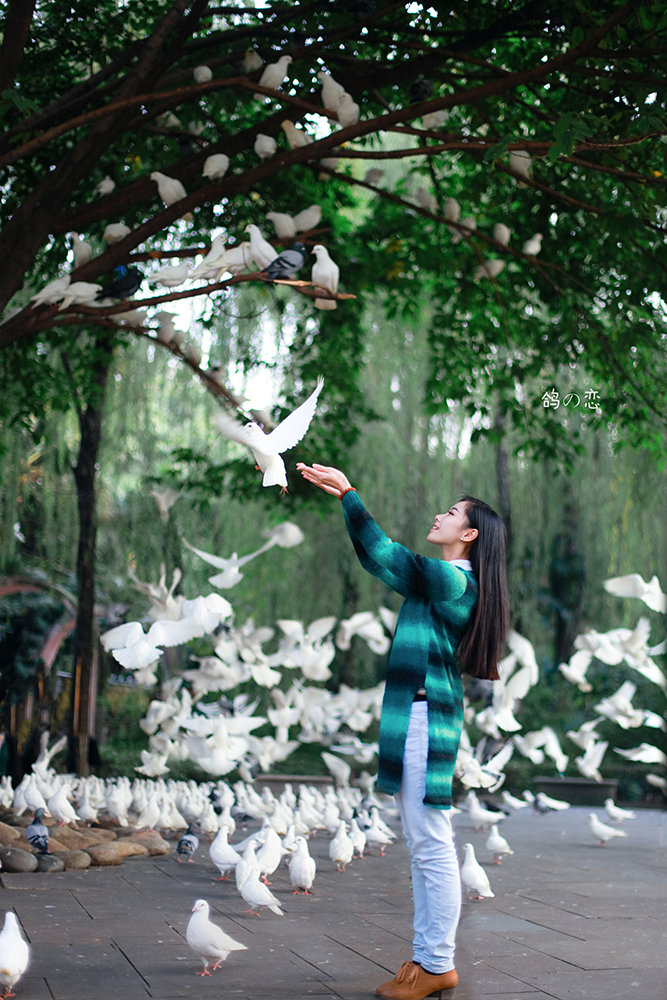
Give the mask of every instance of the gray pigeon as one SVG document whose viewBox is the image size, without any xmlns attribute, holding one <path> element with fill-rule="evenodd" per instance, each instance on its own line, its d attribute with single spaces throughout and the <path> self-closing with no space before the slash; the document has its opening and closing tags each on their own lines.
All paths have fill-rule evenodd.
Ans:
<svg viewBox="0 0 667 1000">
<path fill-rule="evenodd" d="M 189 862 L 193 861 L 192 855 L 195 853 L 199 845 L 199 839 L 194 833 L 194 824 L 190 823 L 187 828 L 186 832 L 180 837 L 176 847 L 177 861 L 180 863 L 184 858 Z"/>
<path fill-rule="evenodd" d="M 288 249 L 283 251 L 272 261 L 268 265 L 261 273 L 270 280 L 294 278 L 303 265 L 306 259 L 306 252 L 304 244 L 300 242 L 296 242 Z"/>
<path fill-rule="evenodd" d="M 35 812 L 33 822 L 26 828 L 26 837 L 37 854 L 51 854 L 48 848 L 49 834 L 48 827 L 41 821 L 45 810 L 39 807 Z"/>
</svg>

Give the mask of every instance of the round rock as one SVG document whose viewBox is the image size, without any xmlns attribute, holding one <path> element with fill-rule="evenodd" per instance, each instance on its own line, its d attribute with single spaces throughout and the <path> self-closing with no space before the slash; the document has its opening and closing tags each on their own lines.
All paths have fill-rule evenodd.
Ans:
<svg viewBox="0 0 667 1000">
<path fill-rule="evenodd" d="M 60 872 L 65 870 L 65 864 L 62 858 L 52 854 L 47 855 L 41 855 L 37 856 L 37 863 L 38 871 L 45 873 Z"/>
<path fill-rule="evenodd" d="M 80 870 L 90 867 L 91 863 L 91 857 L 86 851 L 73 849 L 73 850 L 58 852 L 58 856 L 64 863 L 65 870 Z"/>
<path fill-rule="evenodd" d="M 37 870 L 38 866 L 37 858 L 29 852 L 16 847 L 4 847 L 0 849 L 0 861 L 5 872 L 12 873 L 17 873 L 32 872 Z"/>
</svg>

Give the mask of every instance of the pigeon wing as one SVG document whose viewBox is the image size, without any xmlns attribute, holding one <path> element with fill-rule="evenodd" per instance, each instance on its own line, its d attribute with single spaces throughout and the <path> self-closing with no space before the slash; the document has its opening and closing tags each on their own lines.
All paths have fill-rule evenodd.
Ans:
<svg viewBox="0 0 667 1000">
<path fill-rule="evenodd" d="M 323 385 L 323 379 L 319 377 L 316 387 L 307 400 L 288 415 L 267 437 L 271 445 L 271 450 L 281 454 L 293 447 L 304 437 L 314 416 L 319 395 Z"/>
<path fill-rule="evenodd" d="M 253 437 L 252 430 L 236 420 L 226 412 L 222 411 L 215 416 L 215 423 L 218 429 L 226 438 L 236 441 L 252 449 L 256 441 Z"/>
</svg>

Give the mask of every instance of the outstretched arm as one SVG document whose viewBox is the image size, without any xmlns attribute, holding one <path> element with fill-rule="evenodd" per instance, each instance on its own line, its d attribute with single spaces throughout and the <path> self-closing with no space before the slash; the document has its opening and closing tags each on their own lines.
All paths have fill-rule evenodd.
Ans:
<svg viewBox="0 0 667 1000">
<path fill-rule="evenodd" d="M 346 525 L 358 557 L 363 567 L 404 597 L 420 592 L 434 601 L 457 600 L 466 590 L 467 583 L 464 572 L 439 559 L 430 559 L 416 555 L 406 548 L 388 538 L 366 510 L 355 492 L 344 497 L 343 509 Z M 341 499 L 348 490 L 353 489 L 344 473 L 336 468 L 315 464 L 311 468 L 299 462 L 297 467 L 305 479 L 329 493 Z"/>
<path fill-rule="evenodd" d="M 302 463 L 297 463 L 297 468 L 301 473 L 304 479 L 319 487 L 326 492 L 339 498 L 347 490 L 351 489 L 351 485 L 343 472 L 335 468 L 316 464 L 310 467 Z"/>
</svg>

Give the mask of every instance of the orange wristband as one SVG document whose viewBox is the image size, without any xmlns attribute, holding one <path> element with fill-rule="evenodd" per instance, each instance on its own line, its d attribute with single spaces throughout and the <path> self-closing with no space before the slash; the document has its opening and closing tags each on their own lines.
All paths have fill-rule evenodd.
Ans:
<svg viewBox="0 0 667 1000">
<path fill-rule="evenodd" d="M 342 500 L 343 496 L 347 493 L 351 491 L 357 492 L 355 488 L 350 486 L 341 492 L 338 499 Z"/>
</svg>

